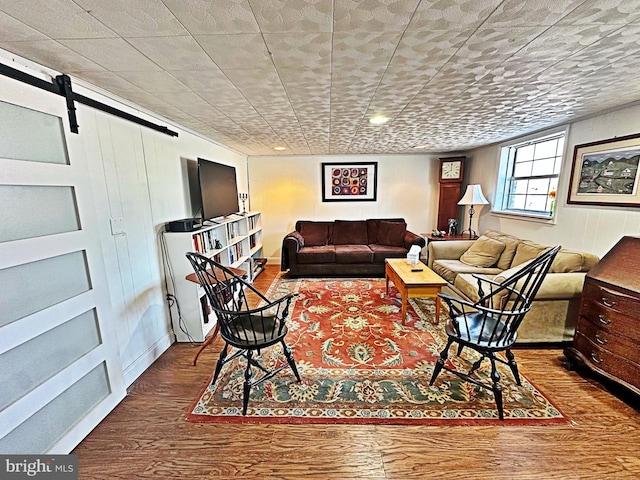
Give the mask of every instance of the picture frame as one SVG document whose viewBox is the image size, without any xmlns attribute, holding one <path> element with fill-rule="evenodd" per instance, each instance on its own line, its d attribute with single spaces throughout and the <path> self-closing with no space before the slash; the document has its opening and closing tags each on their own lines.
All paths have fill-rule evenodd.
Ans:
<svg viewBox="0 0 640 480">
<path fill-rule="evenodd" d="M 574 149 L 567 203 L 574 204 L 612 206 L 640 207 L 640 134 L 633 134 L 584 144 L 576 145 Z"/>
<path fill-rule="evenodd" d="M 328 202 L 377 201 L 377 162 L 361 162 L 327 163 L 321 163 L 322 173 L 322 202 Z"/>
</svg>

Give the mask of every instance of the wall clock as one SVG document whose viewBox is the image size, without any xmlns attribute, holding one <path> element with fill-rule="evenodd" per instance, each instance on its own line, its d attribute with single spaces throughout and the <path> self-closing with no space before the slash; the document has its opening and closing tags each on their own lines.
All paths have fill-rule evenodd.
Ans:
<svg viewBox="0 0 640 480">
<path fill-rule="evenodd" d="M 454 157 L 450 158 L 441 158 L 440 162 L 439 179 L 440 183 L 455 182 L 462 182 L 463 177 L 464 163 L 465 157 Z"/>
<path fill-rule="evenodd" d="M 450 218 L 459 219 L 459 213 L 460 209 L 458 203 L 461 197 L 462 185 L 464 170 L 464 164 L 466 157 L 450 157 L 446 158 L 440 158 L 439 179 L 440 184 L 439 199 L 437 221 L 437 229 L 443 231 L 448 231 L 448 221 Z"/>
</svg>

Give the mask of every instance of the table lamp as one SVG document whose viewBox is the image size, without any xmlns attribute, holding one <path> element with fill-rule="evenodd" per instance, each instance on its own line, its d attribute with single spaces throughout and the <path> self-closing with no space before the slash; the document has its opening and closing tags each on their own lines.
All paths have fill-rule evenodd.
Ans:
<svg viewBox="0 0 640 480">
<path fill-rule="evenodd" d="M 489 204 L 489 203 L 482 193 L 481 185 L 477 184 L 467 185 L 465 193 L 458 203 L 458 205 L 470 205 L 469 214 L 469 239 L 473 238 L 478 235 L 472 228 L 472 219 L 475 212 L 474 205 L 480 205 Z"/>
</svg>

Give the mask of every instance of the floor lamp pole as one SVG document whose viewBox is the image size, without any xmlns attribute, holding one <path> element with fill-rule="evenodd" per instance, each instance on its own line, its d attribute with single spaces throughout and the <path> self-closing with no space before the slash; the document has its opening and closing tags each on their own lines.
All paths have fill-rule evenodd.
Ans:
<svg viewBox="0 0 640 480">
<path fill-rule="evenodd" d="M 470 205 L 469 214 L 469 239 L 471 239 L 475 237 L 475 233 L 472 229 L 472 219 L 475 212 L 473 203 Z"/>
</svg>

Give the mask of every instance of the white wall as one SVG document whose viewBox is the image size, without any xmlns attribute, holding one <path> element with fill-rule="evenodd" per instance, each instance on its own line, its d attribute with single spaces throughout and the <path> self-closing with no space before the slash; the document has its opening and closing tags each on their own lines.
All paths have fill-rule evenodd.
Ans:
<svg viewBox="0 0 640 480">
<path fill-rule="evenodd" d="M 102 243 L 119 348 L 126 384 L 132 383 L 173 341 L 172 328 L 165 300 L 163 263 L 160 245 L 162 232 L 167 222 L 192 216 L 197 210 L 189 201 L 188 163 L 193 169 L 197 156 L 236 166 L 239 191 L 247 190 L 246 158 L 169 124 L 170 128 L 178 132 L 178 137 L 172 137 L 78 104 L 80 134 L 84 139 L 92 167 L 92 182 L 95 195 Z M 121 219 L 122 232 L 112 236 L 110 219 Z M 81 93 L 120 108 L 124 106 L 88 91 Z M 163 120 L 142 115 L 149 120 L 165 125 Z"/>
<path fill-rule="evenodd" d="M 172 137 L 78 104 L 78 120 L 91 166 L 92 182 L 98 213 L 101 239 L 108 276 L 118 342 L 126 383 L 130 385 L 172 342 L 171 325 L 165 301 L 163 264 L 160 246 L 161 234 L 167 222 L 192 216 L 198 210 L 190 202 L 188 170 L 194 169 L 197 156 L 236 166 L 240 191 L 247 188 L 246 157 L 225 149 L 172 125 L 168 126 L 179 133 L 178 137 Z M 120 108 L 125 107 L 91 92 L 75 88 L 81 93 Z M 120 219 L 121 234 L 112 235 L 110 219 Z M 165 125 L 163 120 L 142 115 L 149 120 Z"/>
<path fill-rule="evenodd" d="M 436 223 L 438 192 L 438 157 L 434 155 L 395 155 L 337 156 L 255 156 L 248 159 L 251 209 L 262 211 L 264 255 L 273 262 L 279 263 L 282 239 L 285 235 L 294 230 L 296 220 L 323 220 L 403 217 L 407 221 L 408 229 L 416 233 L 430 232 Z M 321 162 L 360 162 L 376 161 L 378 165 L 377 202 L 322 202 L 321 177 Z"/>
<path fill-rule="evenodd" d="M 640 208 L 626 207 L 611 207 L 579 205 L 567 205 L 566 201 L 573 157 L 574 146 L 582 144 L 640 132 L 640 106 L 636 105 L 598 116 L 576 122 L 570 125 L 556 203 L 555 224 L 548 224 L 492 214 L 486 206 L 480 214 L 479 222 L 480 232 L 488 229 L 496 229 L 545 244 L 560 244 L 566 248 L 588 251 L 602 257 L 624 235 L 640 235 Z M 495 145 L 474 150 L 469 156 L 473 158 L 469 175 L 469 183 L 480 183 L 488 200 L 493 201 L 498 170 L 499 154 L 499 146 Z"/>
</svg>

